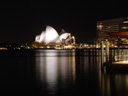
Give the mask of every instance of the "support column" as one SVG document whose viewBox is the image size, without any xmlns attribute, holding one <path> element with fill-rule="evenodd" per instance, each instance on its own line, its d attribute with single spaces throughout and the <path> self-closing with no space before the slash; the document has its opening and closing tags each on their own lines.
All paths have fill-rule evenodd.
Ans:
<svg viewBox="0 0 128 96">
<path fill-rule="evenodd" d="M 105 42 L 101 41 L 101 68 L 105 67 L 104 66 L 104 44 L 103 43 Z"/>
<path fill-rule="evenodd" d="M 106 40 L 106 64 L 109 64 L 109 42 L 110 41 Z"/>
</svg>

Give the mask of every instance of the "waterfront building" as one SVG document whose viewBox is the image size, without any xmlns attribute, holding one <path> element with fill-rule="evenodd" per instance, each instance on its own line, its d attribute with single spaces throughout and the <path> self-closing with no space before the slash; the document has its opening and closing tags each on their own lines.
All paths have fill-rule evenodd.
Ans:
<svg viewBox="0 0 128 96">
<path fill-rule="evenodd" d="M 113 41 L 117 39 L 118 37 L 127 38 L 128 36 L 128 17 L 121 17 L 123 18 L 118 18 L 106 20 L 102 20 L 97 22 L 97 40 L 98 42 L 102 40 L 108 39 L 109 41 Z"/>
</svg>

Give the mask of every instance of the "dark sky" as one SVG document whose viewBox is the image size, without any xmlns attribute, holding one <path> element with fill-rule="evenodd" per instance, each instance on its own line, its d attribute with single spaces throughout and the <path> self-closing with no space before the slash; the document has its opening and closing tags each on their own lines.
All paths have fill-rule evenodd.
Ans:
<svg viewBox="0 0 128 96">
<path fill-rule="evenodd" d="M 45 30 L 45 26 L 49 25 L 56 29 L 59 34 L 61 30 L 62 29 L 66 29 L 64 30 L 70 33 L 76 37 L 76 42 L 85 42 L 90 43 L 94 41 L 95 41 L 96 35 L 96 22 L 99 20 L 109 19 L 122 17 L 126 17 L 128 16 L 128 12 L 127 3 L 123 2 L 119 2 L 118 0 L 115 2 L 101 1 L 103 2 L 92 2 L 94 1 L 87 2 L 83 0 L 82 1 L 78 0 L 66 1 L 68 2 L 61 0 L 55 3 L 55 0 L 49 1 L 51 0 L 47 0 L 47 2 L 35 2 L 29 1 L 31 2 L 27 2 L 21 1 L 23 2 L 0 2 L 0 42 L 12 42 L 19 43 L 32 42 L 35 40 L 35 36 L 41 33 L 41 31 Z"/>
</svg>

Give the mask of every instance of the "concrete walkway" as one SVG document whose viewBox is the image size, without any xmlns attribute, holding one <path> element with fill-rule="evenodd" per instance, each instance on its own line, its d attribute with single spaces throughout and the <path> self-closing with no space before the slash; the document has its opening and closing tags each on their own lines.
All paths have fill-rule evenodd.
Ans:
<svg viewBox="0 0 128 96">
<path fill-rule="evenodd" d="M 120 61 L 118 62 L 112 62 L 112 64 L 119 64 L 124 65 L 122 64 L 127 65 L 128 65 L 128 61 Z"/>
</svg>

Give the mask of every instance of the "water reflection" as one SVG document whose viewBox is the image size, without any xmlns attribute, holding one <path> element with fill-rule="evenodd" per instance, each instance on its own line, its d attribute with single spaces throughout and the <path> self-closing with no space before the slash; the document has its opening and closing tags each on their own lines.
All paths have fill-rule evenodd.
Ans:
<svg viewBox="0 0 128 96">
<path fill-rule="evenodd" d="M 58 89 L 59 87 L 63 89 L 67 86 L 65 85 L 70 83 L 67 83 L 67 81 L 71 83 L 73 83 L 75 79 L 75 53 L 71 50 L 51 50 L 43 51 L 45 50 L 40 50 L 40 52 L 36 52 L 36 70 L 37 82 L 42 85 L 41 87 L 46 87 L 42 89 L 46 89 L 47 93 L 50 94 L 57 94 Z M 60 83 L 62 84 L 59 84 Z M 44 84 L 46 85 L 43 85 Z M 58 86 L 59 85 L 61 86 Z"/>
<path fill-rule="evenodd" d="M 37 50 L 35 56 L 36 54 L 35 60 L 36 70 L 36 78 L 37 88 L 39 88 L 38 94 L 52 95 L 60 96 L 61 95 L 66 96 L 70 94 L 72 96 L 89 94 L 89 96 L 95 96 L 93 95 L 104 96 L 126 96 L 128 93 L 128 73 L 126 70 L 125 72 L 117 71 L 111 70 L 113 71 L 109 71 L 105 69 L 101 71 L 101 51 L 99 50 Z M 117 54 L 115 49 L 115 51 L 112 51 L 112 54 Z M 126 52 L 126 50 L 121 50 L 122 54 Z"/>
<path fill-rule="evenodd" d="M 121 72 L 107 72 L 106 74 L 102 72 L 102 75 L 100 79 L 101 79 L 101 90 L 102 96 L 127 96 L 128 92 L 128 71 L 127 73 Z"/>
<path fill-rule="evenodd" d="M 127 96 L 128 94 L 128 71 L 126 70 L 122 71 L 120 70 L 109 70 L 103 69 L 105 70 L 99 70 L 99 80 L 100 90 L 101 96 Z M 121 49 L 120 52 L 120 54 L 124 54 L 125 57 L 127 54 L 127 52 L 128 50 L 124 49 Z M 117 51 L 118 50 L 111 50 L 112 54 L 112 55 L 116 55 L 118 54 Z M 122 58 L 126 60 L 128 59 L 126 58 Z"/>
<path fill-rule="evenodd" d="M 99 50 L 94 50 L 88 49 L 86 50 L 52 50 L 20 51 L 16 52 L 12 51 L 2 51 L 0 55 L 0 64 L 1 62 L 0 69 L 0 77 L 1 75 L 0 83 L 0 87 L 1 89 L 0 94 L 36 94 L 35 96 L 41 95 L 44 96 L 84 96 L 82 95 L 91 96 L 127 96 L 128 94 L 128 72 L 127 70 L 123 71 L 107 70 L 101 70 L 101 51 Z M 126 49 L 120 49 L 120 54 L 125 54 L 125 60 L 127 60 L 128 58 L 127 59 L 128 50 Z M 112 54 L 117 54 L 115 49 L 114 51 L 113 49 Z"/>
</svg>

